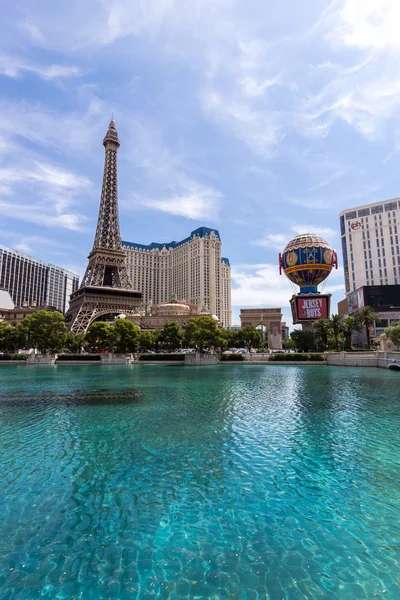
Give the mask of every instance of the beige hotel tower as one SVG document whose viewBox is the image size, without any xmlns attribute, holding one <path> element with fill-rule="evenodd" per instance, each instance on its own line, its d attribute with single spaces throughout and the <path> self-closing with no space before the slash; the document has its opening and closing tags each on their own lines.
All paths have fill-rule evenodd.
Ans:
<svg viewBox="0 0 400 600">
<path fill-rule="evenodd" d="M 179 242 L 143 244 L 121 241 L 127 257 L 127 266 L 133 289 L 142 293 L 144 306 L 147 307 L 170 301 L 173 296 L 182 301 L 205 306 L 211 314 L 216 315 L 223 326 L 231 326 L 231 277 L 229 260 L 221 256 L 222 244 L 218 230 L 201 227 L 191 233 L 189 237 Z"/>
</svg>

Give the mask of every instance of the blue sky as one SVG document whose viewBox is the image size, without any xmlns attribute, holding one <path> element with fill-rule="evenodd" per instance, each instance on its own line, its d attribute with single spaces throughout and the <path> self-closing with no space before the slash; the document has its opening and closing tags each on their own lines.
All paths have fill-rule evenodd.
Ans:
<svg viewBox="0 0 400 600">
<path fill-rule="evenodd" d="M 183 239 L 200 224 L 220 229 L 224 255 L 230 258 L 232 269 L 233 322 L 237 322 L 240 306 L 282 306 L 288 322 L 291 285 L 278 274 L 277 254 L 295 234 L 309 231 L 321 234 L 341 255 L 338 214 L 343 208 L 398 196 L 400 187 L 399 160 L 400 67 L 399 0 L 288 0 L 279 3 L 265 0 L 76 0 L 54 2 L 50 0 L 20 0 L 2 7 L 3 31 L 0 46 L 0 243 L 82 273 L 94 237 L 103 168 L 102 140 L 113 112 L 121 141 L 119 156 L 119 193 L 122 238 L 143 243 Z M 323 291 L 333 291 L 333 310 L 344 293 L 342 269 L 332 273 Z"/>
</svg>

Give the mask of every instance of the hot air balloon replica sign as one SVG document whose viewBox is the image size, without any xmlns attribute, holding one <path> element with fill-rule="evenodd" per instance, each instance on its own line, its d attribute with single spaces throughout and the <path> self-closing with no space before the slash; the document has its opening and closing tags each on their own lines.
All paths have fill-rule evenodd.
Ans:
<svg viewBox="0 0 400 600">
<path fill-rule="evenodd" d="M 279 262 L 280 274 L 284 273 L 291 283 L 300 287 L 299 293 L 293 295 L 290 301 L 294 324 L 309 323 L 321 318 L 329 318 L 330 312 L 330 300 L 331 294 L 321 294 L 318 290 L 318 286 L 327 278 L 334 267 L 338 267 L 337 254 L 322 237 L 312 234 L 303 234 L 297 236 L 287 244 L 282 254 L 279 255 Z"/>
</svg>

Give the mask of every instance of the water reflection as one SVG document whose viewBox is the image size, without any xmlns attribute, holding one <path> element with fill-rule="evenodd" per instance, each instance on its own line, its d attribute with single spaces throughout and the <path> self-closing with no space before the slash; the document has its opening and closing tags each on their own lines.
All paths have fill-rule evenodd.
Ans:
<svg viewBox="0 0 400 600">
<path fill-rule="evenodd" d="M 70 367 L 45 371 L 32 367 L 24 391 L 14 368 L 0 390 L 1 496 L 4 517 L 0 539 L 0 561 L 5 567 L 0 585 L 0 596 L 6 597 L 11 588 L 17 597 L 155 598 L 314 598 L 395 597 L 400 585 L 397 508 L 400 500 L 398 450 L 398 375 L 382 373 L 379 386 L 369 370 L 288 367 L 228 366 L 199 369 Z"/>
</svg>

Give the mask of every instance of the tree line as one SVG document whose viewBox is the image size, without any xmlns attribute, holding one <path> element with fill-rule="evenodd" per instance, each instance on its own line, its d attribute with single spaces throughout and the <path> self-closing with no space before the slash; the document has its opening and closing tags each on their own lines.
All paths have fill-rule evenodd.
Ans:
<svg viewBox="0 0 400 600">
<path fill-rule="evenodd" d="M 159 330 L 143 331 L 127 319 L 117 319 L 115 325 L 100 321 L 94 322 L 85 334 L 68 332 L 63 314 L 56 311 L 39 310 L 24 318 L 17 327 L 0 321 L 0 352 L 12 353 L 24 348 L 36 348 L 43 354 L 64 351 L 79 354 L 84 348 L 93 352 L 109 351 L 121 353 L 135 352 L 140 348 L 146 351 L 166 349 L 172 352 L 182 347 L 195 348 L 201 351 L 205 348 L 222 348 L 233 347 L 259 348 L 262 343 L 261 333 L 253 327 L 247 326 L 238 331 L 220 329 L 210 316 L 191 317 L 183 328 L 176 322 L 168 322 Z"/>
<path fill-rule="evenodd" d="M 227 348 L 253 348 L 258 349 L 262 347 L 262 335 L 254 326 L 246 326 L 238 331 L 220 329 L 210 316 L 191 317 L 183 328 L 176 322 L 168 322 L 160 330 L 142 331 L 127 319 L 117 319 L 115 326 L 102 321 L 94 322 L 86 334 L 68 332 L 63 315 L 56 311 L 38 310 L 25 318 L 17 327 L 0 321 L 0 352 L 13 353 L 24 348 L 36 348 L 42 353 L 66 351 L 79 354 L 84 348 L 93 352 L 109 351 L 121 353 L 135 352 L 139 349 L 160 351 L 164 349 L 172 351 L 182 348 L 194 348 L 201 351 L 205 348 L 215 348 L 223 350 Z M 367 306 L 344 318 L 335 314 L 329 319 L 320 319 L 315 322 L 311 331 L 294 330 L 291 334 L 291 339 L 284 342 L 285 349 L 296 349 L 303 352 L 333 350 L 338 351 L 342 348 L 350 351 L 352 347 L 352 332 L 366 330 L 367 349 L 371 347 L 370 326 L 380 321 L 371 307 Z M 400 324 L 385 328 L 385 334 L 396 346 L 400 346 Z"/>
<path fill-rule="evenodd" d="M 364 330 L 366 334 L 366 344 L 368 351 L 371 347 L 371 338 L 370 329 L 374 324 L 379 323 L 379 319 L 373 308 L 368 305 L 355 311 L 354 315 L 343 317 L 336 314 L 332 315 L 330 319 L 319 319 L 313 323 L 313 330 L 306 331 L 296 330 L 291 333 L 291 339 L 289 343 L 289 347 L 294 347 L 301 351 L 321 351 L 332 350 L 337 351 L 344 349 L 348 351 L 352 351 L 352 336 L 354 332 L 361 332 Z M 396 346 L 400 345 L 400 324 L 385 328 L 385 336 L 392 341 Z"/>
</svg>

